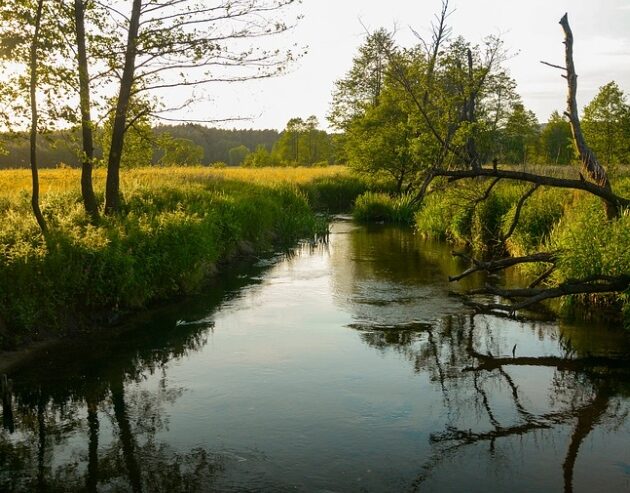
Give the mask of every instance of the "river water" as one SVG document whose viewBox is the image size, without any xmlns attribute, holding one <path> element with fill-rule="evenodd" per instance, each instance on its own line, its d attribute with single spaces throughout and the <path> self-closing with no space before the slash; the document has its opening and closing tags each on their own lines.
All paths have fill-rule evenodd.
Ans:
<svg viewBox="0 0 630 493">
<path fill-rule="evenodd" d="M 517 321 L 470 313 L 456 293 L 484 281 L 474 277 L 455 287 L 445 279 L 462 268 L 445 244 L 425 242 L 408 231 L 385 227 L 364 228 L 340 219 L 334 223 L 328 243 L 304 244 L 292 253 L 260 261 L 257 265 L 230 269 L 200 296 L 154 311 L 126 328 L 53 347 L 10 375 L 3 401 L 0 440 L 0 491 L 164 491 L 272 492 L 533 491 L 630 492 L 630 336 L 618 328 L 598 322 L 558 322 L 539 317 Z"/>
</svg>

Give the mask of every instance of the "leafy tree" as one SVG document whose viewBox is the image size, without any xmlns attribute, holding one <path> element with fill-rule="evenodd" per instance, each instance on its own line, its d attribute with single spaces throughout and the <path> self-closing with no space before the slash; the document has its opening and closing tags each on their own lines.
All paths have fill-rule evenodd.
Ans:
<svg viewBox="0 0 630 493">
<path fill-rule="evenodd" d="M 601 87 L 597 95 L 584 109 L 582 124 L 585 136 L 594 151 L 603 162 L 609 164 L 630 163 L 630 108 L 627 104 L 625 94 L 614 81 Z"/>
<path fill-rule="evenodd" d="M 197 145 L 192 141 L 188 139 L 176 138 L 167 133 L 163 133 L 158 137 L 157 142 L 158 147 L 163 152 L 158 162 L 165 165 L 200 165 L 203 158 L 203 148 Z"/>
<path fill-rule="evenodd" d="M 239 146 L 231 148 L 228 153 L 229 155 L 229 164 L 232 166 L 238 166 L 242 164 L 246 159 L 250 152 L 249 148 L 244 145 L 239 145 Z"/>
<path fill-rule="evenodd" d="M 356 117 L 362 114 L 367 108 L 377 106 L 384 86 L 389 54 L 394 47 L 393 34 L 382 28 L 368 35 L 365 41 L 359 48 L 357 56 L 353 60 L 352 67 L 343 79 L 336 81 L 333 96 L 332 108 L 328 118 L 330 122 L 335 128 L 342 130 Z"/>
<path fill-rule="evenodd" d="M 416 135 L 413 128 L 409 123 L 409 116 L 397 96 L 393 91 L 386 88 L 381 94 L 379 104 L 366 110 L 362 117 L 356 117 L 348 124 L 345 139 L 345 147 L 348 157 L 348 164 L 358 171 L 368 174 L 383 173 L 394 179 L 398 193 L 409 190 L 413 183 L 418 166 L 418 162 L 412 152 L 412 141 Z"/>
<path fill-rule="evenodd" d="M 274 152 L 278 157 L 281 162 L 288 164 L 300 164 L 303 158 L 300 137 L 305 130 L 305 121 L 301 118 L 293 118 L 288 121 L 286 126 L 274 148 Z"/>
<path fill-rule="evenodd" d="M 271 166 L 274 164 L 273 161 L 272 156 L 268 149 L 263 145 L 258 145 L 254 152 L 248 154 L 243 162 L 243 166 L 248 167 L 262 167 Z"/>
<path fill-rule="evenodd" d="M 5 125 L 11 129 L 23 126 L 29 128 L 29 157 L 32 179 L 32 188 L 31 203 L 34 215 L 42 232 L 47 233 L 47 224 L 39 204 L 38 139 L 43 130 L 58 117 L 60 92 L 66 87 L 63 81 L 63 71 L 55 64 L 48 61 L 59 55 L 65 54 L 65 45 L 58 39 L 54 11 L 51 5 L 43 0 L 6 0 L 0 6 L 0 28 L 3 34 L 0 40 L 0 61 L 5 69 L 6 64 L 16 64 L 24 70 L 11 71 L 8 79 L 0 88 L 0 98 L 6 109 L 0 115 Z"/>
<path fill-rule="evenodd" d="M 131 101 L 151 91 L 185 87 L 194 87 L 219 80 L 233 82 L 271 77 L 278 74 L 294 56 L 291 51 L 269 50 L 254 47 L 244 48 L 244 43 L 288 30 L 288 25 L 272 16 L 296 0 L 228 0 L 211 6 L 192 0 L 168 0 L 157 3 L 152 0 L 133 0 L 129 15 L 124 15 L 113 9 L 113 15 L 119 15 L 120 23 L 124 28 L 120 38 L 126 40 L 125 45 L 114 47 L 114 52 L 124 54 L 113 64 L 120 74 L 120 82 L 112 122 L 112 133 L 108 155 L 105 213 L 110 214 L 119 210 L 119 174 L 126 133 L 130 126 L 129 109 Z M 164 110 L 154 110 L 150 113 L 155 117 L 162 117 Z M 237 73 L 225 71 L 239 67 Z"/>
<path fill-rule="evenodd" d="M 542 157 L 546 163 L 559 164 L 568 164 L 575 158 L 570 123 L 555 110 L 551 115 L 540 136 Z"/>
<path fill-rule="evenodd" d="M 537 151 L 537 144 L 539 140 L 540 127 L 535 115 L 532 111 L 526 109 L 522 103 L 517 103 L 513 105 L 512 110 L 507 120 L 504 131 L 504 161 L 511 164 L 525 164 L 535 158 Z"/>
<path fill-rule="evenodd" d="M 330 138 L 327 133 L 317 128 L 319 124 L 316 116 L 310 116 L 305 120 L 301 118 L 293 118 L 289 120 L 276 145 L 274 146 L 273 153 L 278 162 L 291 165 L 310 165 L 324 161 L 328 162 L 330 158 L 331 148 Z"/>
</svg>

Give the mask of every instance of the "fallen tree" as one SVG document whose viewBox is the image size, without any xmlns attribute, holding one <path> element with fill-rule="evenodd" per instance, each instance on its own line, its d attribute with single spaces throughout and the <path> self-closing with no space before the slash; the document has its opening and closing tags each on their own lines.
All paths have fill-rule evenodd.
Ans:
<svg viewBox="0 0 630 493">
<path fill-rule="evenodd" d="M 584 192 L 602 200 L 608 222 L 618 220 L 630 206 L 630 199 L 614 192 L 606 171 L 588 145 L 581 129 L 577 103 L 577 77 L 573 56 L 573 36 L 566 13 L 559 22 L 564 30 L 565 58 L 565 67 L 545 62 L 541 62 L 564 71 L 563 78 L 567 79 L 567 109 L 565 113 L 571 125 L 574 145 L 581 163 L 581 171 L 577 180 L 508 169 L 500 169 L 495 162 L 491 168 L 472 166 L 443 166 L 444 158 L 429 169 L 415 201 L 420 203 L 432 189 L 432 183 L 439 178 L 446 179 L 447 184 L 468 180 L 493 179 L 483 194 L 472 202 L 471 208 L 489 199 L 495 186 L 501 181 L 533 184 L 522 195 L 516 204 L 515 212 L 507 233 L 499 235 L 492 249 L 494 257 L 487 259 L 479 259 L 460 253 L 453 253 L 470 261 L 470 267 L 459 274 L 449 277 L 450 282 L 456 282 L 476 272 L 498 272 L 513 266 L 528 263 L 545 263 L 548 267 L 526 288 L 504 289 L 488 284 L 483 288 L 469 292 L 470 295 L 492 295 L 507 299 L 510 303 L 471 302 L 472 306 L 481 311 L 506 313 L 511 316 L 518 310 L 530 307 L 542 301 L 572 295 L 581 295 L 609 293 L 621 293 L 630 289 L 630 272 L 617 275 L 593 275 L 579 279 L 568 279 L 555 285 L 541 287 L 555 271 L 559 252 L 544 251 L 520 257 L 501 257 L 496 254 L 506 255 L 505 244 L 518 226 L 521 212 L 527 201 L 540 187 L 550 187 Z M 413 96 L 411 100 L 421 111 L 426 101 Z M 444 139 L 439 139 L 444 145 L 444 153 L 450 152 L 457 156 Z M 430 127 L 431 121 L 426 111 L 421 112 Z M 404 81 L 403 71 L 398 71 L 399 78 Z M 406 90 L 409 85 L 408 81 L 400 86 Z"/>
</svg>

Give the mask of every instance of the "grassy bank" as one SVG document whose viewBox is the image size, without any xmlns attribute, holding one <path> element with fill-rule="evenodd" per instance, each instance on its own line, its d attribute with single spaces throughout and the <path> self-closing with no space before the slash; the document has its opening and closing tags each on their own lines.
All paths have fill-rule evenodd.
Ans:
<svg viewBox="0 0 630 493">
<path fill-rule="evenodd" d="M 524 185 L 502 183 L 497 186 L 487 200 L 474 203 L 490 182 L 484 181 L 450 186 L 441 191 L 429 195 L 415 217 L 416 227 L 423 235 L 468 245 L 478 255 L 485 255 L 504 247 L 511 256 L 520 256 L 542 251 L 559 251 L 557 267 L 549 281 L 554 284 L 595 275 L 617 275 L 630 273 L 630 215 L 628 211 L 617 220 L 607 222 L 601 201 L 582 192 L 546 188 L 538 190 L 525 203 L 518 224 L 503 246 L 500 238 L 506 238 L 512 224 L 518 200 L 529 187 Z M 616 297 L 592 296 L 587 301 L 594 303 L 608 303 L 619 300 L 624 307 L 626 324 L 630 325 L 630 291 Z M 623 196 L 630 196 L 630 177 L 623 177 L 615 180 L 614 189 Z M 541 273 L 544 268 L 537 264 L 529 264 L 521 269 L 528 269 L 532 275 Z"/>
<path fill-rule="evenodd" d="M 252 254 L 291 244 L 299 238 L 312 235 L 327 228 L 325 220 L 315 214 L 315 210 L 337 211 L 347 206 L 369 186 L 342 168 L 306 169 L 271 169 L 147 168 L 123 172 L 123 211 L 119 217 L 104 218 L 97 227 L 90 224 L 81 204 L 78 170 L 46 170 L 42 172 L 42 207 L 52 232 L 46 240 L 40 235 L 30 210 L 30 176 L 27 170 L 0 171 L 0 346 L 7 347 L 35 340 L 51 334 L 63 334 L 96 324 L 110 323 L 120 314 L 139 309 L 153 302 L 197 290 L 221 263 L 243 253 Z M 95 176 L 95 187 L 101 199 L 105 175 L 100 169 Z"/>
</svg>

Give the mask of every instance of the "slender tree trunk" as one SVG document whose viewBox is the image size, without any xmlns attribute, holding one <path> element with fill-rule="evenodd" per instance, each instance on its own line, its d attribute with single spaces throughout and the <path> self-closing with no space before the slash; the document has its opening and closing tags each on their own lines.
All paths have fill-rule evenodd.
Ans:
<svg viewBox="0 0 630 493">
<path fill-rule="evenodd" d="M 79 77 L 79 84 L 81 115 L 83 154 L 82 161 L 81 188 L 84 208 L 94 222 L 98 219 L 98 206 L 93 189 L 92 176 L 94 154 L 93 133 L 92 126 L 90 92 L 85 30 L 85 4 L 83 0 L 74 0 L 74 9 L 77 49 L 77 57 Z"/>
<path fill-rule="evenodd" d="M 39 201 L 39 178 L 37 157 L 38 115 L 37 101 L 36 99 L 37 93 L 38 75 L 37 71 L 38 65 L 38 51 L 43 5 L 43 0 L 38 0 L 36 10 L 34 32 L 30 48 L 30 82 L 29 86 L 30 92 L 31 119 L 30 140 L 30 162 L 32 178 L 32 194 L 31 203 L 34 214 L 42 233 L 47 234 L 47 225 L 40 208 Z"/>
<path fill-rule="evenodd" d="M 109 152 L 107 177 L 106 182 L 106 191 L 105 214 L 115 214 L 120 208 L 119 174 L 125 134 L 127 129 L 127 116 L 134 78 L 137 49 L 136 44 L 138 40 L 139 24 L 142 4 L 142 0 L 134 0 L 130 19 L 124 66 L 117 103 L 112 132 L 111 144 Z"/>
<path fill-rule="evenodd" d="M 559 20 L 565 35 L 565 39 L 566 77 L 568 85 L 567 104 L 567 110 L 566 115 L 570 121 L 574 143 L 581 161 L 584 172 L 598 185 L 611 192 L 611 186 L 606 172 L 599 162 L 595 154 L 588 146 L 584 137 L 581 127 L 576 97 L 577 93 L 577 77 L 573 56 L 573 35 L 569 23 L 567 13 Z M 610 202 L 604 201 L 607 217 L 613 219 L 619 216 L 620 212 L 618 208 Z"/>
</svg>

